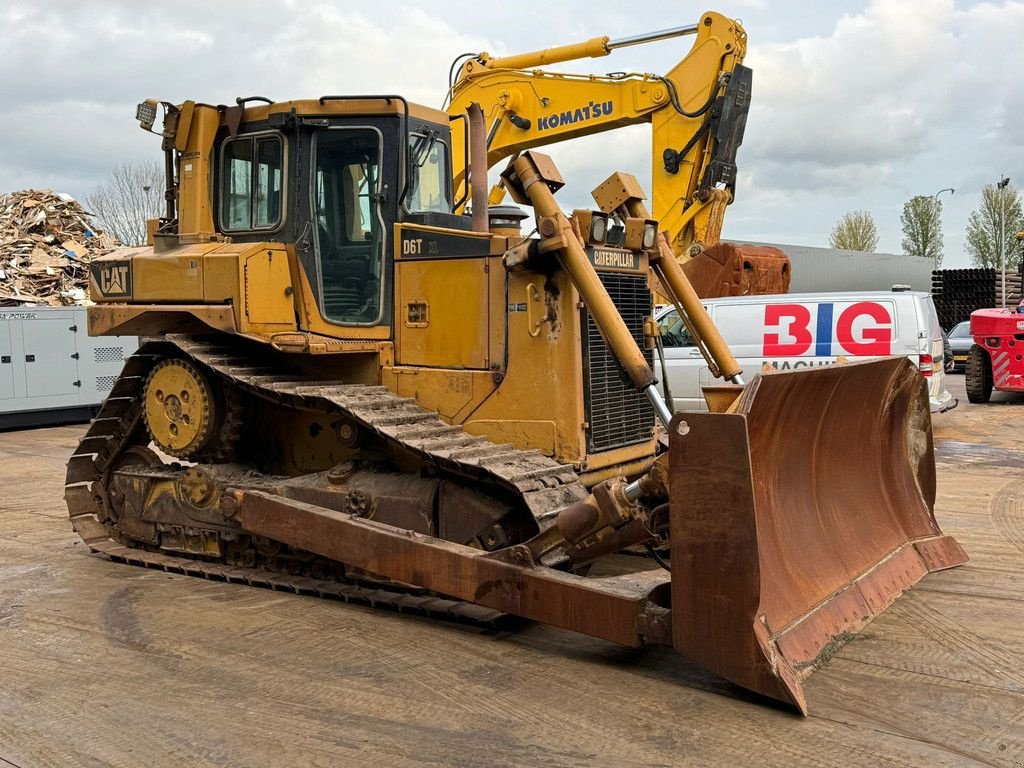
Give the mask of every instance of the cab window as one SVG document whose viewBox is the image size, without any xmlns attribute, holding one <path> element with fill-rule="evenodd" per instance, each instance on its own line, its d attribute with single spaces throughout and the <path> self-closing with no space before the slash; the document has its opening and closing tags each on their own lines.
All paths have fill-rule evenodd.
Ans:
<svg viewBox="0 0 1024 768">
<path fill-rule="evenodd" d="M 435 212 L 450 213 L 452 206 L 449 189 L 450 174 L 446 144 L 433 133 L 425 134 L 412 133 L 410 137 L 409 149 L 410 155 L 410 175 L 406 202 L 406 206 L 410 212 Z"/>
<path fill-rule="evenodd" d="M 682 321 L 677 311 L 671 311 L 662 316 L 658 322 L 665 348 L 686 347 L 696 346 L 688 330 Z"/>
<path fill-rule="evenodd" d="M 373 128 L 343 128 L 321 131 L 315 137 L 313 171 L 314 190 L 315 242 L 322 288 L 322 309 L 325 319 L 341 324 L 372 325 L 381 321 L 383 281 L 383 237 L 379 210 L 380 170 L 380 133 Z"/>
<path fill-rule="evenodd" d="M 222 231 L 236 231 L 268 230 L 277 228 L 281 222 L 283 173 L 283 141 L 279 135 L 261 135 L 228 140 L 223 145 L 220 176 L 221 184 L 220 217 Z"/>
</svg>

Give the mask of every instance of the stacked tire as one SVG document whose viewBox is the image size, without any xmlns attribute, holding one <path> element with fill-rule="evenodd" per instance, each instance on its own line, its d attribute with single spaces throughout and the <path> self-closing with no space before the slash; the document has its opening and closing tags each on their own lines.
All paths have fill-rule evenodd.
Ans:
<svg viewBox="0 0 1024 768">
<path fill-rule="evenodd" d="M 965 373 L 965 382 L 968 399 L 970 403 L 985 403 L 989 401 L 993 386 L 991 360 L 987 350 L 975 343 L 969 350 Z"/>
</svg>

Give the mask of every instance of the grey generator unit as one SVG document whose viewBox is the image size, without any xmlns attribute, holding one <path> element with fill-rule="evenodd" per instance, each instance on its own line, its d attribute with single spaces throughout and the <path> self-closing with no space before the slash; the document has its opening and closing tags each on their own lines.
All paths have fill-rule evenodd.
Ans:
<svg viewBox="0 0 1024 768">
<path fill-rule="evenodd" d="M 124 360 L 138 349 L 138 337 L 89 337 L 87 330 L 86 308 L 77 306 L 6 309 L 0 309 L 0 429 L 6 429 L 87 421 L 95 415 L 124 365 Z"/>
</svg>

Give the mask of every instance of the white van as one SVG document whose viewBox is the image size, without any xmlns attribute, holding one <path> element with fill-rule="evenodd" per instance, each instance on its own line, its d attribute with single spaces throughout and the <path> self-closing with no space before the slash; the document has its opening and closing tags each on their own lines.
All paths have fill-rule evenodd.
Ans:
<svg viewBox="0 0 1024 768">
<path fill-rule="evenodd" d="M 944 412 L 958 404 L 946 389 L 943 361 L 943 334 L 929 293 L 895 289 L 889 292 L 817 293 L 729 297 L 703 300 L 705 307 L 749 379 L 767 363 L 780 370 L 834 364 L 838 356 L 857 359 L 907 355 L 927 378 L 931 412 Z M 677 410 L 707 410 L 701 387 L 724 382 L 713 377 L 674 308 L 666 306 L 655 313 L 662 333 L 670 392 Z M 660 360 L 656 359 L 656 374 L 661 378 Z"/>
</svg>

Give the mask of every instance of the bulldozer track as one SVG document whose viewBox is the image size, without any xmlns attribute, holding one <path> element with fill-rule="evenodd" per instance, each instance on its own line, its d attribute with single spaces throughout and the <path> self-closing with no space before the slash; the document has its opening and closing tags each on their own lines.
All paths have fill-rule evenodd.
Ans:
<svg viewBox="0 0 1024 768">
<path fill-rule="evenodd" d="M 284 408 L 321 411 L 343 417 L 414 454 L 441 473 L 499 487 L 518 495 L 535 518 L 584 498 L 588 493 L 572 468 L 556 462 L 537 451 L 523 451 L 466 433 L 461 427 L 445 423 L 438 415 L 382 386 L 319 381 L 286 372 L 283 367 L 252 360 L 240 346 L 228 340 L 171 336 L 147 342 L 131 357 L 68 463 L 64 492 L 72 526 L 92 551 L 114 561 L 209 579 L 349 601 L 482 624 L 495 624 L 505 613 L 425 592 L 386 589 L 357 582 L 318 579 L 191 558 L 133 546 L 119 540 L 107 522 L 105 481 L 112 466 L 145 427 L 142 421 L 143 388 L 148 373 L 157 362 L 170 356 L 187 357 L 251 396 Z"/>
</svg>

